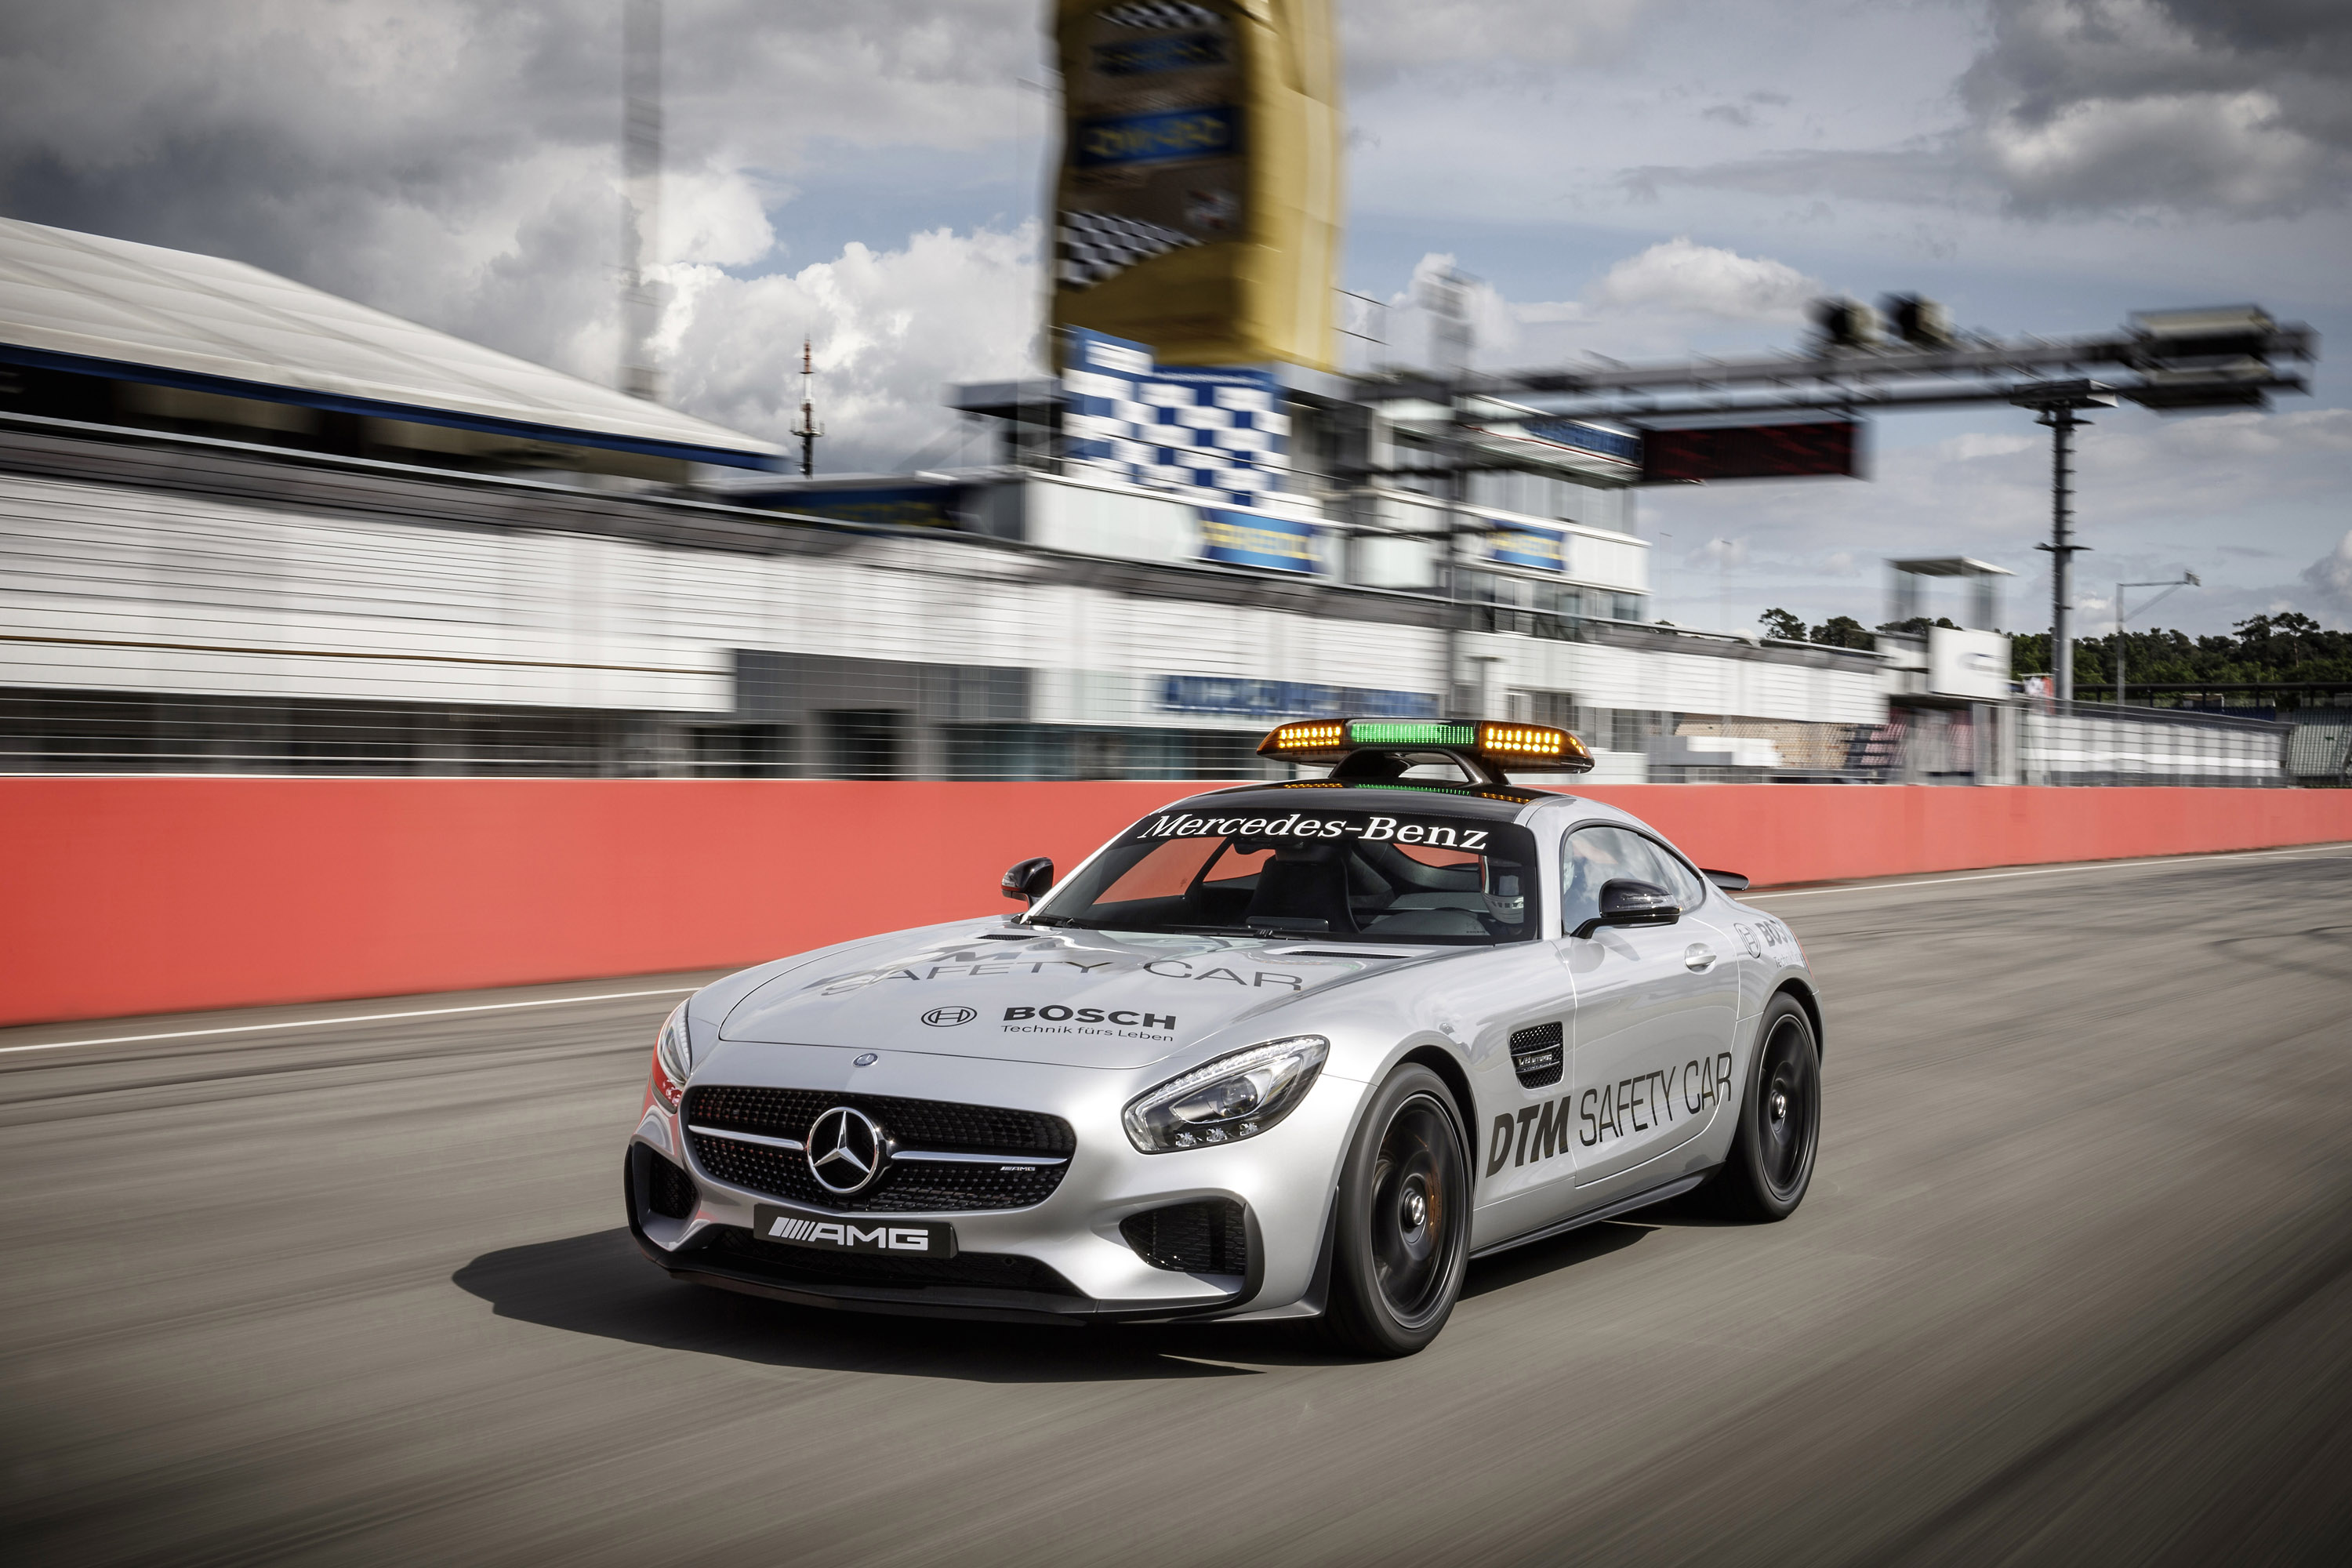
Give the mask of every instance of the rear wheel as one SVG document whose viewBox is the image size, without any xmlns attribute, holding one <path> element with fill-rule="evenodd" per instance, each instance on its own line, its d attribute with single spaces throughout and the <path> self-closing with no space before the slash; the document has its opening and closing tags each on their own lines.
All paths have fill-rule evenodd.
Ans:
<svg viewBox="0 0 2352 1568">
<path fill-rule="evenodd" d="M 1414 1353 L 1437 1337 L 1458 1298 L 1467 1263 L 1470 1212 L 1469 1162 L 1459 1113 L 1443 1080 L 1426 1068 L 1409 1064 L 1394 1072 L 1376 1092 L 1343 1164 L 1335 1217 L 1332 1298 L 1325 1321 L 1328 1334 L 1344 1349 L 1369 1356 L 1393 1357 Z"/>
<path fill-rule="evenodd" d="M 1759 1027 L 1759 1045 L 1740 1108 L 1740 1119 L 1728 1161 L 1707 1188 L 1718 1209 L 1730 1217 L 1768 1222 L 1782 1219 L 1796 1209 L 1809 1187 L 1817 1155 L 1821 1107 L 1819 1047 L 1807 1013 L 1785 992 L 1769 1003 Z"/>
</svg>

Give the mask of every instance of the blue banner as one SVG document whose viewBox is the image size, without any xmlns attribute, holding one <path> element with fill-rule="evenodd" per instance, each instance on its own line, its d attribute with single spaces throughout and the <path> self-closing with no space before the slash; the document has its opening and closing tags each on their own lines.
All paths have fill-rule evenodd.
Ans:
<svg viewBox="0 0 2352 1568">
<path fill-rule="evenodd" d="M 1163 710 L 1268 719 L 1331 718 L 1349 717 L 1434 719 L 1440 710 L 1435 694 L 1370 689 L 1353 689 L 1314 683 L 1234 678 L 1169 675 L 1161 678 L 1160 705 Z"/>
<path fill-rule="evenodd" d="M 1641 437 L 1569 419 L 1536 419 L 1524 422 L 1523 430 L 1532 437 L 1621 463 L 1636 466 L 1643 461 L 1643 442 Z"/>
<path fill-rule="evenodd" d="M 1076 130 L 1076 165 L 1081 169 L 1143 166 L 1230 155 L 1239 152 L 1239 111 L 1232 106 L 1217 105 L 1142 114 L 1097 117 L 1082 121 Z"/>
<path fill-rule="evenodd" d="M 1318 531 L 1313 523 L 1253 513 L 1204 508 L 1199 510 L 1202 543 L 1202 559 L 1214 563 L 1309 574 L 1321 570 L 1314 548 Z"/>
<path fill-rule="evenodd" d="M 1565 535 L 1562 531 L 1489 520 L 1488 555 L 1495 563 L 1556 572 L 1566 572 Z"/>
</svg>

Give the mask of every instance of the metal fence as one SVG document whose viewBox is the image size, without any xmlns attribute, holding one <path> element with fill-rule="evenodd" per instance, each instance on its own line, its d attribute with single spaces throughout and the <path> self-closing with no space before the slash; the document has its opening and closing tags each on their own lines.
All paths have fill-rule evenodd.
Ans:
<svg viewBox="0 0 2352 1568">
<path fill-rule="evenodd" d="M 2288 741 L 2285 767 L 2294 783 L 2305 787 L 2352 787 L 2352 715 L 2296 723 Z"/>
</svg>

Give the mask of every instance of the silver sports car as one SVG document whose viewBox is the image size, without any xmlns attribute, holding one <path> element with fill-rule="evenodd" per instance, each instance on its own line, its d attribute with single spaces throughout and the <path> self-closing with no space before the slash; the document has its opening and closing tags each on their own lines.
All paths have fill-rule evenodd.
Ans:
<svg viewBox="0 0 2352 1568">
<path fill-rule="evenodd" d="M 1341 1344 L 1373 1356 L 1412 1353 L 1441 1331 L 1472 1259 L 1683 1194 L 1757 1221 L 1785 1217 L 1806 1194 L 1818 1144 L 1822 1022 L 1816 988 L 1795 938 L 1778 920 L 1734 900 L 1744 877 L 1701 869 L 1635 817 L 1589 799 L 1511 786 L 1505 771 L 1583 771 L 1591 753 L 1565 731 L 1503 723 L 1349 720 L 1281 725 L 1259 750 L 1330 775 L 1213 790 L 1150 813 L 1055 883 L 1050 861 L 1022 861 L 1003 883 L 1026 910 L 882 935 L 764 963 L 703 988 L 664 1022 L 625 1170 L 628 1222 L 646 1255 L 678 1277 L 797 1302 L 881 1311 L 1063 1321 L 1319 1318 Z"/>
</svg>

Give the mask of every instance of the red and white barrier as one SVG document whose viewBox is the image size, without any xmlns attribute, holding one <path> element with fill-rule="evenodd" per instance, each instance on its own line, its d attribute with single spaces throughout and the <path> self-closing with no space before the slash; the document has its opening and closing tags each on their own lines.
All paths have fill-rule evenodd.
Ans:
<svg viewBox="0 0 2352 1568">
<path fill-rule="evenodd" d="M 851 936 L 1003 909 L 996 879 L 1018 858 L 1045 854 L 1065 869 L 1128 822 L 1203 784 L 1125 782 L 989 784 L 677 780 L 0 778 L 0 1025 L 418 993 L 742 964 Z M 2352 791 L 1742 785 L 1642 785 L 1584 791 L 1643 816 L 1707 867 L 1747 872 L 1759 886 L 1990 867 L 2254 848 L 2352 839 Z"/>
</svg>

